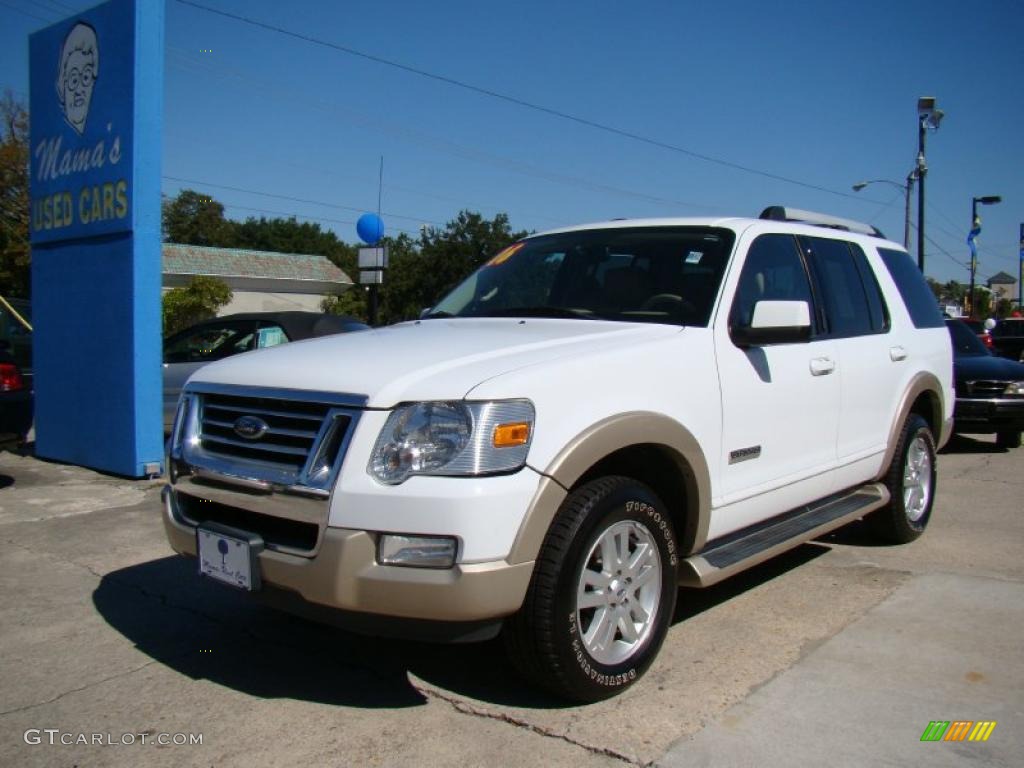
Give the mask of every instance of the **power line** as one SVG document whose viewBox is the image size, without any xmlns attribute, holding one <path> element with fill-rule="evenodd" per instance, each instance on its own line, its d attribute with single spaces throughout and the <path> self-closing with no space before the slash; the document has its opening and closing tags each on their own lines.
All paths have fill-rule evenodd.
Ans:
<svg viewBox="0 0 1024 768">
<path fill-rule="evenodd" d="M 282 211 L 240 205 L 233 202 L 221 200 L 220 202 L 227 208 L 249 211 L 264 214 L 270 214 L 317 222 L 325 222 L 355 226 L 356 222 L 354 221 L 315 216 L 310 216 L 294 212 Z M 393 231 L 410 235 L 415 237 L 419 235 L 419 232 L 411 230 L 394 227 L 389 227 Z"/>
<path fill-rule="evenodd" d="M 29 17 L 45 23 L 51 23 L 51 19 L 42 17 L 11 4 L 0 0 L 0 5 L 8 8 L 27 17 Z M 45 10 L 41 9 L 37 8 L 37 10 Z"/>
<path fill-rule="evenodd" d="M 283 195 L 221 184 L 213 183 L 206 181 L 165 175 L 161 178 L 173 181 L 251 194 L 267 197 L 321 206 L 362 213 L 367 209 L 314 200 Z M 443 223 L 423 218 L 387 212 L 383 212 L 384 215 L 394 218 L 408 220 L 420 223 L 426 223 L 444 227 Z"/>
<path fill-rule="evenodd" d="M 405 126 L 385 122 L 379 118 L 355 117 L 346 112 L 346 117 L 349 121 L 380 132 L 385 132 L 411 142 L 458 157 L 504 169 L 523 175 L 587 190 L 636 199 L 661 205 L 674 207 L 679 206 L 719 213 L 720 208 L 692 202 L 663 197 L 592 181 L 585 178 L 548 171 L 538 166 L 492 154 L 476 148 L 416 131 Z M 297 95 L 294 87 L 283 88 L 278 95 L 269 87 L 275 83 L 266 79 L 256 80 L 230 68 L 210 66 L 207 62 L 199 62 L 193 59 L 185 59 L 188 64 L 199 68 L 199 72 L 174 62 L 170 65 L 195 73 L 218 76 L 222 79 L 230 79 L 253 84 L 263 98 L 274 98 L 295 100 L 335 116 L 342 107 L 338 104 L 321 98 L 314 101 Z M 183 49 L 168 47 L 169 52 L 184 53 Z M 877 201 L 866 199 L 862 201 L 882 204 Z"/>
<path fill-rule="evenodd" d="M 321 46 L 406 72 L 561 119 L 652 146 L 732 169 L 842 197 L 864 201 L 859 196 L 813 184 L 697 152 L 683 147 L 538 104 L 490 89 L 405 64 L 353 48 L 289 30 L 248 17 L 213 8 L 190 0 L 176 0 L 181 4 L 188 6 L 315 45 Z"/>
</svg>

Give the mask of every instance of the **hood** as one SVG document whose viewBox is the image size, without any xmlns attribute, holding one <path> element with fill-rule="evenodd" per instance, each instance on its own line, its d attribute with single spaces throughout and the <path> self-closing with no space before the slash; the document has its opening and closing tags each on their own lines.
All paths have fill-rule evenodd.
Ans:
<svg viewBox="0 0 1024 768">
<path fill-rule="evenodd" d="M 467 318 L 417 321 L 383 328 L 289 343 L 273 348 L 245 353 L 203 366 L 189 381 L 345 393 L 366 396 L 368 407 L 389 408 L 402 401 L 462 398 L 479 383 L 504 373 L 577 354 L 609 350 L 676 335 L 684 328 L 669 325 L 580 320 L 501 318 L 473 319 Z"/>
<path fill-rule="evenodd" d="M 954 369 L 956 381 L 972 380 L 1015 381 L 1024 380 L 1024 364 L 1005 358 L 992 355 L 962 355 L 956 357 L 954 361 Z"/>
</svg>

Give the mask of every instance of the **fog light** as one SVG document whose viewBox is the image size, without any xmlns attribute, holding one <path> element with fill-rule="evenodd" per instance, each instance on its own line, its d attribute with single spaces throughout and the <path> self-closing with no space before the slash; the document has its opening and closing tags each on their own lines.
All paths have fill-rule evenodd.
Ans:
<svg viewBox="0 0 1024 768">
<path fill-rule="evenodd" d="M 431 568 L 451 568 L 454 564 L 457 552 L 457 539 L 450 537 L 397 535 L 391 534 L 381 534 L 378 545 L 378 563 L 386 565 Z"/>
</svg>

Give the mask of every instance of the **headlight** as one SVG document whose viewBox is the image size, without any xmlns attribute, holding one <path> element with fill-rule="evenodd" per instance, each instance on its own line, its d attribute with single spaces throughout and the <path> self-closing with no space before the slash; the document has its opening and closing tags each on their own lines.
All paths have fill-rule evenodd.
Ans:
<svg viewBox="0 0 1024 768">
<path fill-rule="evenodd" d="M 1009 395 L 1024 395 L 1024 381 L 1020 381 L 1016 382 L 1013 382 L 1008 385 L 1004 391 L 1004 394 Z"/>
<path fill-rule="evenodd" d="M 532 435 L 534 410 L 529 400 L 482 402 L 447 401 L 415 403 L 402 406 L 391 413 L 376 442 L 368 467 L 369 472 L 382 484 L 399 484 L 412 475 L 474 476 L 514 471 L 524 466 Z"/>
</svg>

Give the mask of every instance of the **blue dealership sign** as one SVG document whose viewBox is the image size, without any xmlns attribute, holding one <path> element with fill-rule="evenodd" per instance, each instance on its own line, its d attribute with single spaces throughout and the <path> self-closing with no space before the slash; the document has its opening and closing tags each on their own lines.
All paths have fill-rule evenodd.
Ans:
<svg viewBox="0 0 1024 768">
<path fill-rule="evenodd" d="M 30 35 L 30 213 L 37 455 L 138 477 L 159 468 L 162 451 L 160 345 L 160 133 L 163 80 L 163 0 L 111 0 Z"/>
</svg>

